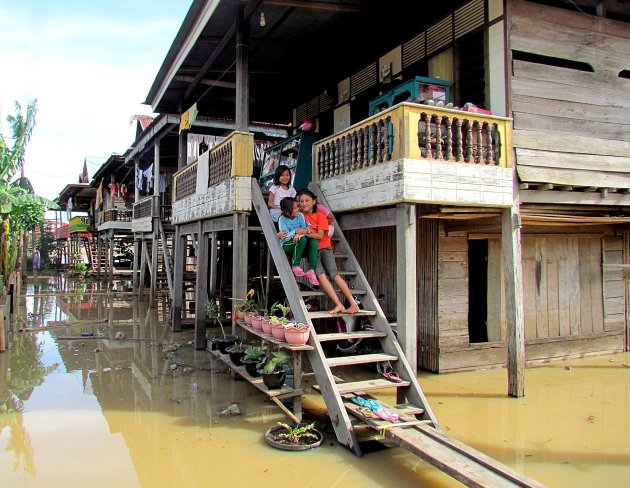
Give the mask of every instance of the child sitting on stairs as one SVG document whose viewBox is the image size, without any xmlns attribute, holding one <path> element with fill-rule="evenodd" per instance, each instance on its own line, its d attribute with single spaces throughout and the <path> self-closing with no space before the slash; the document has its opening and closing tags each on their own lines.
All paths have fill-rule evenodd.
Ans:
<svg viewBox="0 0 630 488">
<path fill-rule="evenodd" d="M 318 247 L 317 240 L 305 236 L 307 228 L 304 217 L 299 211 L 299 206 L 295 199 L 291 197 L 285 197 L 280 202 L 280 209 L 282 213 L 278 221 L 279 227 L 278 238 L 283 249 L 290 259 L 293 273 L 296 277 L 305 276 L 313 286 L 318 286 L 319 282 L 314 271 L 317 263 L 318 253 Z M 300 265 L 301 260 L 306 251 L 308 259 L 308 269 L 305 274 Z"/>
</svg>

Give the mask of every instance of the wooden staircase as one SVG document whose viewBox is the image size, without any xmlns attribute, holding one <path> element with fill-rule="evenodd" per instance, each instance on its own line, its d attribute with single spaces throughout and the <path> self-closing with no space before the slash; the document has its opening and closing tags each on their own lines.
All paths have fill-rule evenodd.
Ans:
<svg viewBox="0 0 630 488">
<path fill-rule="evenodd" d="M 368 428 L 377 433 L 380 439 L 385 439 L 413 453 L 464 484 L 473 487 L 521 487 L 544 488 L 541 484 L 496 461 L 483 453 L 451 438 L 442 432 L 417 380 L 404 355 L 395 335 L 345 238 L 339 224 L 335 222 L 335 248 L 341 253 L 335 258 L 344 262 L 342 276 L 348 277 L 354 295 L 360 295 L 364 310 L 355 315 L 339 314 L 349 326 L 360 316 L 368 316 L 374 330 L 351 331 L 347 332 L 318 334 L 313 327 L 308 344 L 313 349 L 306 352 L 318 384 L 313 387 L 322 394 L 338 441 L 357 455 L 362 454 L 355 429 Z M 322 292 L 314 290 L 301 291 L 291 271 L 289 262 L 277 239 L 277 232 L 256 179 L 252 179 L 252 200 L 295 320 L 312 325 L 314 321 L 332 317 L 326 311 L 308 312 L 304 299 L 311 296 L 322 296 Z M 351 400 L 356 396 L 369 397 L 368 391 L 396 389 L 396 405 L 387 405 L 378 399 L 379 403 L 399 415 L 399 420 L 394 422 L 384 421 L 367 414 Z M 327 357 L 321 344 L 358 339 L 378 340 L 383 352 L 339 357 Z M 394 383 L 380 376 L 356 381 L 343 381 L 343 369 L 362 364 L 373 364 L 388 361 L 402 381 Z M 319 202 L 328 206 L 319 188 L 311 182 L 310 188 L 318 197 Z"/>
<path fill-rule="evenodd" d="M 415 407 L 419 413 L 417 419 L 430 422 L 438 430 L 437 422 L 390 326 L 380 306 L 338 224 L 335 224 L 336 249 L 341 254 L 334 256 L 339 260 L 343 260 L 344 264 L 339 274 L 348 279 L 354 293 L 360 294 L 364 309 L 356 314 L 339 314 L 350 327 L 358 316 L 369 316 L 374 331 L 351 331 L 318 335 L 313 327 L 308 344 L 314 348 L 307 355 L 318 384 L 314 387 L 323 395 L 338 441 L 359 456 L 361 451 L 349 414 L 342 395 L 375 390 L 396 389 L 397 403 L 406 403 Z M 288 260 L 277 239 L 276 230 L 257 182 L 252 179 L 252 201 L 294 316 L 297 321 L 313 325 L 314 321 L 332 317 L 327 311 L 308 312 L 304 302 L 305 297 L 324 294 L 318 291 L 300 291 L 291 270 Z M 361 364 L 375 364 L 388 360 L 402 381 L 398 384 L 379 377 L 358 381 L 339 381 L 343 368 Z M 321 344 L 325 342 L 354 340 L 369 338 L 380 342 L 382 353 L 334 357 L 327 357 Z M 325 205 L 318 188 L 311 183 L 312 189 L 319 197 L 319 201 Z M 333 377 L 332 368 L 336 371 Z"/>
<path fill-rule="evenodd" d="M 85 243 L 89 254 L 90 264 L 91 268 L 94 273 L 102 273 L 106 272 L 107 268 L 108 257 L 107 253 L 101 253 L 101 256 L 98 255 L 98 247 L 97 240 L 98 238 L 91 237 L 86 239 Z"/>
</svg>

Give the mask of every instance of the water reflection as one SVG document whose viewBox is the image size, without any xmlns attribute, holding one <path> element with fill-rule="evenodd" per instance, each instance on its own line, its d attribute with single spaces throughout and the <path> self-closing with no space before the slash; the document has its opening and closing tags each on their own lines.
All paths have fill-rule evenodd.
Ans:
<svg viewBox="0 0 630 488">
<path fill-rule="evenodd" d="M 20 312 L 22 332 L 13 334 L 10 350 L 0 356 L 0 388 L 3 410 L 0 416 L 0 464 L 3 486 L 57 486 L 192 487 L 228 483 L 236 487 L 245 485 L 370 487 L 455 486 L 459 484 L 404 450 L 391 448 L 357 458 L 337 445 L 329 429 L 322 448 L 308 453 L 288 453 L 272 450 L 262 442 L 262 432 L 284 417 L 246 382 L 233 379 L 223 365 L 192 346 L 192 328 L 173 335 L 168 327 L 168 305 L 163 298 L 153 308 L 135 298 L 124 281 L 113 283 L 42 276 L 28 283 Z M 526 371 L 527 398 L 507 399 L 505 370 L 447 375 L 423 375 L 420 379 L 437 417 L 448 434 L 551 486 L 593 486 L 596 482 L 621 487 L 630 474 L 629 428 L 625 413 L 630 407 L 630 371 L 628 354 L 605 358 L 593 358 Z M 305 410 L 314 416 L 323 411 L 322 399 L 308 392 L 304 400 Z M 221 415 L 234 402 L 241 410 L 240 416 Z"/>
</svg>

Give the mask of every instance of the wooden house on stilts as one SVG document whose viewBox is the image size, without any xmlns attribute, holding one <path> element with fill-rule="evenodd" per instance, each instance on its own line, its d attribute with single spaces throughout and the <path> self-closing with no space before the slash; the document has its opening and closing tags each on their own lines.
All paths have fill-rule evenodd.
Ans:
<svg viewBox="0 0 630 488">
<path fill-rule="evenodd" d="M 591 2 L 576 0 L 588 13 L 575 13 L 550 1 L 470 0 L 438 3 L 362 1 L 272 1 L 198 0 L 194 2 L 146 98 L 154 111 L 186 117 L 192 108 L 204 117 L 235 119 L 234 132 L 189 165 L 182 157 L 173 179 L 173 218 L 175 241 L 172 294 L 173 324 L 176 331 L 181 321 L 187 256 L 196 255 L 195 301 L 199 310 L 209 297 L 228 290 L 229 297 L 243 297 L 255 278 L 272 279 L 264 258 L 270 254 L 295 317 L 308 323 L 328 318 L 325 313 L 307 311 L 303 298 L 323 293 L 299 289 L 279 246 L 257 175 L 290 157 L 289 153 L 267 151 L 261 167 L 255 165 L 251 120 L 290 123 L 295 130 L 305 118 L 315 119 L 319 140 L 312 144 L 310 187 L 335 214 L 339 268 L 366 308 L 358 315 L 369 317 L 383 352 L 369 357 L 328 358 L 325 343 L 338 341 L 340 336 L 316 330 L 306 351 L 341 443 L 360 452 L 346 412 L 344 395 L 373 388 L 396 387 L 399 400 L 416 406 L 421 419 L 435 421 L 416 380 L 417 368 L 438 372 L 508 365 L 510 396 L 524 395 L 523 370 L 526 362 L 628 350 L 628 289 L 625 269 L 629 264 L 630 181 L 626 172 L 630 139 L 628 134 L 630 43 L 627 14 L 606 0 L 590 11 Z M 381 379 L 336 383 L 346 365 L 389 361 L 403 381 L 394 385 Z M 206 343 L 204 316 L 196 314 L 196 346 L 201 349 Z M 356 317 L 343 317 L 351 330 Z"/>
</svg>

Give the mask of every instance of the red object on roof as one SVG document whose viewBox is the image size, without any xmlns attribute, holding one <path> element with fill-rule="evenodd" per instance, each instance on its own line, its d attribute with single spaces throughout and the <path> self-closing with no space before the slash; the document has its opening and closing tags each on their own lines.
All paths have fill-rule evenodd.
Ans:
<svg viewBox="0 0 630 488">
<path fill-rule="evenodd" d="M 138 122 L 140 126 L 142 131 L 144 131 L 150 124 L 154 119 L 154 117 L 145 115 L 135 115 L 131 117 L 131 122 L 136 121 Z"/>
</svg>

